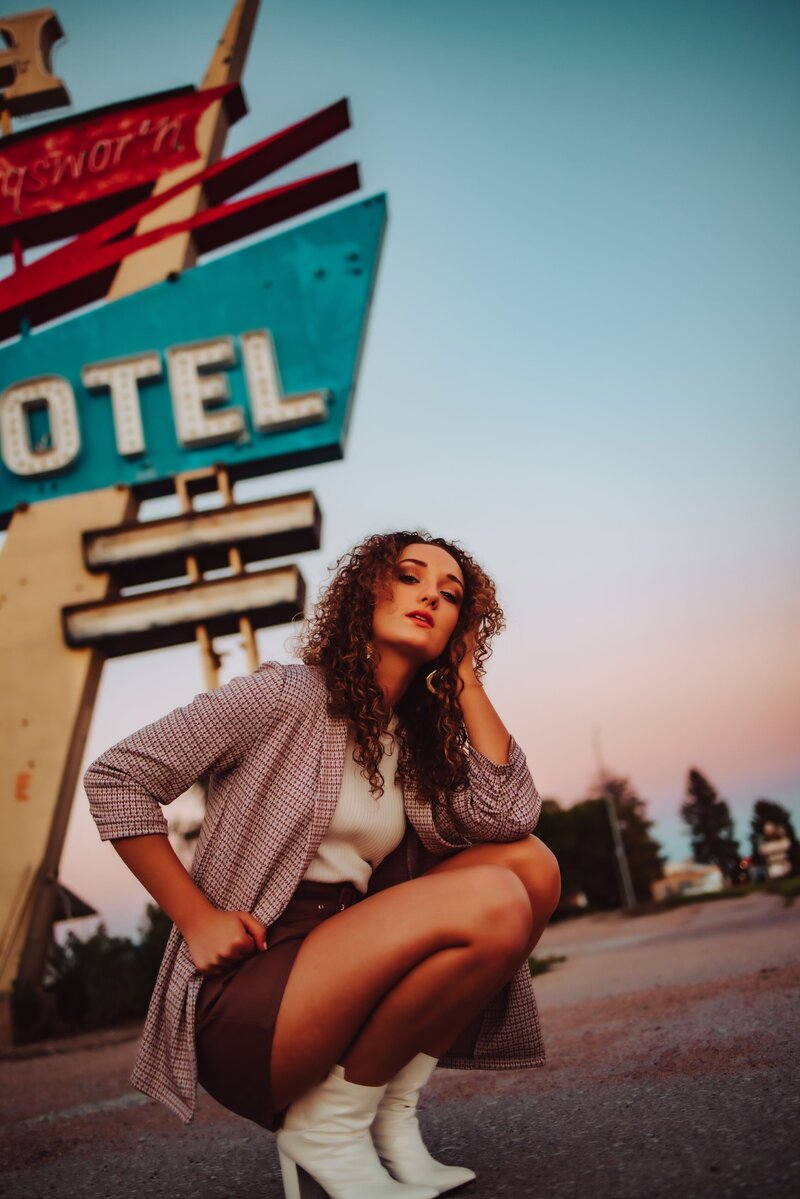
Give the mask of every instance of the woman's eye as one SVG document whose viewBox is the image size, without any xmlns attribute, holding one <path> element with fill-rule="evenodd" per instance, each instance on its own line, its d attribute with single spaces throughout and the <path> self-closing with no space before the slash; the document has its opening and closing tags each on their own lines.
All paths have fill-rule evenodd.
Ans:
<svg viewBox="0 0 800 1199">
<path fill-rule="evenodd" d="M 402 573 L 398 576 L 400 581 L 406 583 L 417 583 L 418 579 L 414 576 L 410 574 Z"/>
<path fill-rule="evenodd" d="M 456 605 L 458 602 L 458 597 L 452 593 L 446 591 L 442 591 L 442 595 L 451 603 Z"/>
</svg>

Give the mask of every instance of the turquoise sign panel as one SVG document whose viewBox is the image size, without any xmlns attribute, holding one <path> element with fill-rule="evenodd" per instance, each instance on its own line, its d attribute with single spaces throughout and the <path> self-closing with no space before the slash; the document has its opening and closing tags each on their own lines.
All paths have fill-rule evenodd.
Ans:
<svg viewBox="0 0 800 1199">
<path fill-rule="evenodd" d="M 0 347 L 0 522 L 6 525 L 14 506 L 124 483 L 142 497 L 168 493 L 174 474 L 223 462 L 234 479 L 342 457 L 386 216 L 386 196 L 377 195 L 186 271 L 175 278 Z M 243 336 L 267 331 L 285 398 L 324 392 L 323 415 L 257 428 L 252 375 L 246 368 Z M 179 370 L 193 369 L 195 389 L 211 376 L 199 423 L 238 408 L 228 434 L 218 432 L 212 443 L 202 445 L 185 413 L 179 432 L 175 396 Z M 127 408 L 114 409 L 110 387 L 93 384 L 91 366 L 138 357 L 146 376 L 128 384 Z M 230 360 L 177 364 L 174 350 L 201 342 L 217 343 L 229 338 Z M 228 393 L 213 396 L 214 385 Z"/>
</svg>

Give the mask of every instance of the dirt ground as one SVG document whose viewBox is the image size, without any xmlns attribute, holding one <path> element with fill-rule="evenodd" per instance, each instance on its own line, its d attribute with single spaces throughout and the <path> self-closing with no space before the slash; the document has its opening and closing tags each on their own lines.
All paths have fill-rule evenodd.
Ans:
<svg viewBox="0 0 800 1199">
<path fill-rule="evenodd" d="M 544 1199 L 699 1199 L 734 1196 L 783 1199 L 800 1186 L 800 1019 L 800 902 L 786 908 L 780 898 L 761 894 L 633 920 L 618 914 L 584 917 L 549 929 L 536 954 L 564 954 L 568 960 L 535 981 L 548 1053 L 544 1070 L 487 1073 L 438 1070 L 423 1096 L 421 1120 L 430 1149 L 446 1160 L 472 1165 L 480 1177 L 460 1192 L 467 1199 L 528 1196 Z M 5 1199 L 51 1197 L 217 1199 L 282 1199 L 273 1136 L 231 1115 L 202 1094 L 196 1121 L 188 1127 L 129 1087 L 138 1029 L 124 1029 L 8 1054 L 0 1063 L 0 1195 Z"/>
</svg>

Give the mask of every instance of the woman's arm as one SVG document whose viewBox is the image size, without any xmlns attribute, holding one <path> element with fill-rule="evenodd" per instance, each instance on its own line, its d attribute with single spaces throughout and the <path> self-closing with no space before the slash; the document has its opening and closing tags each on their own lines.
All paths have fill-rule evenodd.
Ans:
<svg viewBox="0 0 800 1199">
<path fill-rule="evenodd" d="M 470 744 L 495 765 L 508 764 L 511 736 L 491 703 L 474 671 L 471 648 L 469 647 L 459 667 L 459 678 L 462 687 L 458 699 Z"/>
<path fill-rule="evenodd" d="M 251 675 L 238 677 L 214 691 L 200 694 L 188 705 L 176 709 L 113 746 L 90 765 L 83 779 L 91 810 L 102 839 L 111 840 L 123 861 L 171 918 L 186 941 L 196 968 L 202 973 L 216 973 L 264 946 L 265 927 L 248 912 L 225 912 L 215 908 L 186 871 L 166 838 L 167 824 L 160 807 L 171 802 L 202 775 L 234 768 L 280 716 L 284 671 L 277 663 L 264 663 Z"/>
<path fill-rule="evenodd" d="M 468 788 L 453 793 L 445 807 L 440 805 L 433 814 L 436 835 L 449 847 L 460 848 L 476 843 L 507 842 L 523 838 L 533 831 L 539 819 L 541 802 L 522 751 L 508 731 L 491 703 L 475 673 L 473 662 L 473 643 L 469 642 L 458 672 L 462 688 L 458 698 L 469 740 Z"/>
<path fill-rule="evenodd" d="M 160 807 L 173 801 L 203 775 L 233 769 L 280 716 L 284 671 L 278 663 L 264 663 L 251 675 L 240 676 L 212 692 L 198 694 L 190 704 L 178 708 L 120 741 L 92 762 L 82 778 L 93 818 L 104 841 L 167 832 L 167 824 Z"/>
<path fill-rule="evenodd" d="M 266 950 L 266 930 L 264 924 L 247 911 L 221 911 L 215 908 L 186 871 L 166 837 L 160 833 L 112 840 L 112 844 L 125 864 L 172 920 L 184 938 L 195 965 L 201 974 L 217 974 L 258 950 Z"/>
</svg>

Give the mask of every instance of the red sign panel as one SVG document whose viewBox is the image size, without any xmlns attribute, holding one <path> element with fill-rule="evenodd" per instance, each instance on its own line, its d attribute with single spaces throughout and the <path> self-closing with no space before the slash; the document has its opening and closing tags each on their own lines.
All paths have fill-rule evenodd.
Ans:
<svg viewBox="0 0 800 1199">
<path fill-rule="evenodd" d="M 199 119 L 210 105 L 239 91 L 236 84 L 213 89 L 187 92 L 166 98 L 98 111 L 75 121 L 61 122 L 18 140 L 0 141 L 0 229 L 46 225 L 49 236 L 59 235 L 48 228 L 58 223 L 52 219 L 66 209 L 89 205 L 152 183 L 162 174 L 199 158 L 195 134 Z M 45 240 L 38 228 L 39 236 L 26 242 Z"/>
<path fill-rule="evenodd" d="M 357 165 L 351 164 L 226 203 L 234 195 L 350 127 L 348 105 L 344 99 L 226 159 L 196 171 L 181 172 L 182 177 L 165 190 L 129 205 L 130 191 L 123 193 L 124 202 L 112 216 L 94 220 L 87 229 L 87 213 L 97 210 L 97 200 L 62 212 L 79 216 L 84 230 L 76 239 L 20 267 L 0 280 L 0 340 L 18 334 L 23 320 L 30 326 L 50 320 L 105 295 L 118 264 L 126 257 L 179 233 L 189 232 L 199 255 L 357 190 L 360 185 Z M 175 197 L 201 184 L 207 206 L 198 212 L 137 233 L 140 220 L 169 204 Z"/>
</svg>

